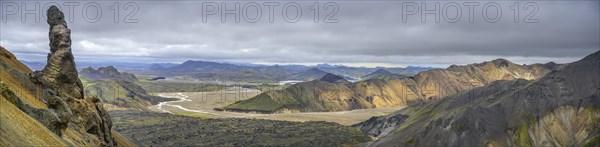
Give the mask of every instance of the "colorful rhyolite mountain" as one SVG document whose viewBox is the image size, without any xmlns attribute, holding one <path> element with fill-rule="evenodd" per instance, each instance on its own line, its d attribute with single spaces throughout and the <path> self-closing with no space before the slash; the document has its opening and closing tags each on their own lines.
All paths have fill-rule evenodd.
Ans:
<svg viewBox="0 0 600 147">
<path fill-rule="evenodd" d="M 459 66 L 453 65 L 446 69 L 437 69 L 421 72 L 413 76 L 402 78 L 378 79 L 372 79 L 354 83 L 338 82 L 331 82 L 316 80 L 296 84 L 282 90 L 267 91 L 253 98 L 232 104 L 223 108 L 224 110 L 229 111 L 266 113 L 301 112 L 330 111 L 337 111 L 372 108 L 400 106 L 438 100 L 443 97 L 474 88 L 486 85 L 498 80 L 505 80 L 522 79 L 533 80 L 543 76 L 550 71 L 558 69 L 560 65 L 551 63 L 547 64 L 519 65 L 503 59 L 498 59 L 492 61 L 476 64 L 472 64 L 464 66 Z"/>
<path fill-rule="evenodd" d="M 527 80 L 521 79 L 496 81 L 486 86 L 480 87 L 443 98 L 437 101 L 421 105 L 411 106 L 386 116 L 370 118 L 370 120 L 354 125 L 378 140 L 364 145 L 373 146 L 600 146 L 600 51 L 588 56 L 579 61 L 571 63 L 536 80 Z"/>
</svg>

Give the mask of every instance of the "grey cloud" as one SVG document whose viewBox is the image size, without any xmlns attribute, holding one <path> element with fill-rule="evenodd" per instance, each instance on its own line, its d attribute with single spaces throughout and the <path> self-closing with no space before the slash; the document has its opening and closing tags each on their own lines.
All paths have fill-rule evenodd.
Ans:
<svg viewBox="0 0 600 147">
<path fill-rule="evenodd" d="M 600 49 L 599 1 L 577 1 L 573 2 L 559 1 L 535 1 L 541 10 L 534 17 L 539 19 L 539 23 L 513 23 L 512 12 L 508 8 L 514 2 L 498 2 L 503 9 L 501 22 L 493 23 L 483 22 L 480 9 L 476 9 L 476 21 L 472 23 L 468 22 L 464 7 L 461 22 L 449 23 L 443 20 L 439 23 L 431 22 L 421 23 L 418 16 L 410 16 L 407 23 L 402 22 L 401 7 L 403 1 L 381 1 L 369 2 L 347 1 L 336 1 L 340 9 L 336 17 L 340 23 L 312 23 L 312 13 L 307 8 L 314 2 L 298 2 L 303 8 L 302 20 L 296 23 L 285 22 L 281 19 L 280 10 L 276 10 L 275 24 L 267 22 L 264 7 L 262 20 L 258 23 L 234 22 L 221 23 L 218 16 L 211 16 L 208 23 L 202 22 L 202 1 L 177 1 L 173 2 L 151 1 L 135 1 L 140 9 L 136 16 L 140 23 L 115 23 L 112 19 L 112 11 L 108 8 L 113 2 L 99 2 L 103 9 L 102 21 L 94 23 L 84 22 L 76 8 L 75 22 L 69 23 L 72 33 L 75 55 L 82 59 L 99 60 L 128 60 L 146 62 L 180 62 L 188 59 L 264 63 L 371 63 L 402 66 L 411 65 L 431 65 L 444 67 L 451 64 L 465 64 L 497 58 L 507 58 L 523 64 L 552 61 L 561 62 L 571 62 Z M 20 17 L 10 16 L 7 23 L 1 23 L 0 44 L 28 60 L 40 60 L 36 54 L 44 55 L 48 52 L 47 41 L 47 25 L 43 20 L 39 23 L 20 23 Z M 121 19 L 128 13 L 122 10 Z M 90 44 L 100 46 L 95 48 L 90 48 Z M 243 5 L 249 1 L 239 1 Z M 443 5 L 449 1 L 439 1 Z M 80 7 L 87 2 L 81 2 Z M 427 17 L 428 21 L 434 17 Z"/>
</svg>

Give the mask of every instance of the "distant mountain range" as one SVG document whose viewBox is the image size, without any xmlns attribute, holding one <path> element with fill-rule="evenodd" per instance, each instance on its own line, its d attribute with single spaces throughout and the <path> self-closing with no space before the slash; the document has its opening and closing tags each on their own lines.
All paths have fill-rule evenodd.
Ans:
<svg viewBox="0 0 600 147">
<path fill-rule="evenodd" d="M 328 73 L 342 76 L 348 80 L 355 80 L 365 75 L 373 72 L 379 69 L 385 69 L 390 71 L 395 74 L 404 75 L 412 75 L 424 70 L 433 69 L 428 67 L 389 68 L 384 68 L 380 67 L 376 68 L 358 67 L 353 67 L 337 65 L 321 64 L 315 66 L 293 65 L 273 65 L 269 66 L 265 65 L 249 64 L 241 64 L 223 63 L 203 61 L 193 61 L 189 60 L 181 64 L 153 64 L 149 66 L 149 68 L 142 70 L 131 70 L 130 72 L 140 74 L 144 74 L 160 76 L 186 76 L 200 80 L 238 81 L 263 82 L 267 81 L 274 82 L 285 80 L 308 80 L 317 79 Z"/>
<path fill-rule="evenodd" d="M 97 68 L 101 67 L 112 66 L 118 68 L 122 70 L 124 69 L 131 70 L 144 70 L 150 68 L 153 64 L 144 63 L 126 62 L 91 62 L 81 61 L 76 64 L 77 69 L 83 69 L 88 67 Z M 39 70 L 43 69 L 44 65 L 46 65 L 46 62 L 35 62 L 31 61 L 19 60 L 30 68 L 35 70 Z M 171 63 L 161 63 L 159 65 L 167 66 Z M 173 65 L 177 65 L 179 64 L 175 64 Z"/>
<path fill-rule="evenodd" d="M 79 73 L 79 74 L 92 80 L 112 79 L 116 79 L 128 81 L 137 81 L 137 79 L 135 75 L 129 73 L 123 72 L 119 72 L 115 67 L 111 66 L 106 66 L 108 67 L 101 67 L 96 70 L 91 67 L 89 67 L 82 69 Z"/>
<path fill-rule="evenodd" d="M 173 67 L 178 65 L 180 64 L 164 63 L 154 63 L 156 64 L 151 64 L 150 67 L 146 68 L 149 70 L 162 70 Z"/>
<path fill-rule="evenodd" d="M 310 69 L 296 73 L 294 73 L 286 77 L 288 81 L 289 80 L 303 80 L 301 81 L 310 80 L 318 79 L 320 78 L 329 73 L 317 68 L 310 68 Z"/>
<path fill-rule="evenodd" d="M 361 80 L 378 79 L 388 80 L 398 78 L 402 78 L 407 77 L 404 75 L 396 74 L 388 71 L 385 69 L 379 69 L 369 74 L 365 75 L 361 77 Z"/>
<path fill-rule="evenodd" d="M 433 69 L 429 67 L 417 67 L 409 66 L 406 68 L 388 68 L 378 67 L 374 68 L 360 67 L 354 67 L 339 65 L 319 64 L 315 66 L 293 65 L 268 65 L 237 63 L 225 63 L 205 61 L 197 61 L 189 60 L 181 64 L 165 63 L 144 63 L 122 62 L 105 62 L 101 63 L 89 62 L 78 62 L 77 69 L 84 69 L 89 67 L 96 68 L 110 66 L 135 74 L 150 75 L 169 77 L 184 76 L 192 79 L 213 81 L 217 80 L 221 81 L 244 82 L 276 82 L 284 80 L 308 80 L 317 79 L 328 73 L 342 76 L 348 80 L 357 80 L 366 75 L 374 72 L 380 69 L 384 69 L 394 74 L 401 75 L 412 75 L 422 71 Z M 33 69 L 42 69 L 45 63 L 39 62 L 35 62 L 21 61 L 26 65 Z M 317 74 L 309 74 L 316 69 L 323 71 Z"/>
</svg>

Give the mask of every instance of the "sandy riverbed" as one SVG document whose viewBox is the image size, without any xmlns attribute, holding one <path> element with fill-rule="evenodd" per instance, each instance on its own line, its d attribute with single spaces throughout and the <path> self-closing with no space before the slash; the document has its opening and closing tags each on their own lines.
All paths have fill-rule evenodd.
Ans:
<svg viewBox="0 0 600 147">
<path fill-rule="evenodd" d="M 240 118 L 251 118 L 276 120 L 297 121 L 323 121 L 334 122 L 345 125 L 351 125 L 368 119 L 374 116 L 384 115 L 403 108 L 403 107 L 384 108 L 372 109 L 364 109 L 348 111 L 328 112 L 314 112 L 296 113 L 274 114 L 260 114 L 242 113 L 230 112 L 214 111 L 213 109 L 217 107 L 222 107 L 228 105 L 237 101 L 247 99 L 260 94 L 260 91 L 253 89 L 249 89 L 238 87 L 233 87 L 225 90 L 212 92 L 188 92 L 166 93 L 158 93 L 159 96 L 174 98 L 180 99 L 176 101 L 163 102 L 157 105 L 149 107 L 152 111 L 172 113 L 177 112 L 186 112 L 210 114 L 212 117 L 221 118 L 235 117 Z"/>
</svg>

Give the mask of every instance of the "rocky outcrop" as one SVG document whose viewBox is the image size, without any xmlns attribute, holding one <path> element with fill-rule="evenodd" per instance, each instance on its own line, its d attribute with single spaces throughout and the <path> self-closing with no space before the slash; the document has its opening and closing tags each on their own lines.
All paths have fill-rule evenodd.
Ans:
<svg viewBox="0 0 600 147">
<path fill-rule="evenodd" d="M 30 74 L 31 81 L 41 88 L 41 93 L 40 98 L 57 117 L 53 118 L 35 117 L 41 122 L 61 137 L 68 128 L 76 130 L 83 135 L 89 137 L 83 137 L 88 143 L 106 146 L 116 145 L 111 134 L 111 128 L 112 124 L 107 112 L 102 108 L 102 104 L 98 98 L 84 98 L 84 92 L 82 84 L 78 77 L 74 59 L 71 49 L 71 43 L 70 32 L 64 19 L 64 15 L 57 7 L 53 6 L 48 9 L 47 15 L 48 19 L 47 21 L 50 26 L 49 38 L 50 42 L 50 52 L 48 56 L 47 64 L 42 71 L 36 71 Z"/>
<path fill-rule="evenodd" d="M 353 126 L 360 129 L 372 137 L 375 137 L 384 136 L 392 132 L 403 123 L 405 122 L 408 117 L 408 116 L 403 115 L 399 114 L 397 115 L 383 116 L 377 117 L 373 117 L 368 120 L 365 121 L 354 125 Z"/>
<path fill-rule="evenodd" d="M 61 93 L 72 98 L 83 98 L 83 90 L 81 82 L 78 78 L 78 74 L 76 68 L 73 55 L 71 52 L 71 41 L 70 34 L 71 32 L 64 19 L 64 15 L 57 7 L 52 7 L 48 9 L 47 15 L 48 17 L 47 21 L 50 26 L 49 38 L 50 42 L 50 52 L 48 56 L 47 64 L 43 70 L 34 72 L 33 79 L 37 82 L 51 87 Z"/>
</svg>

